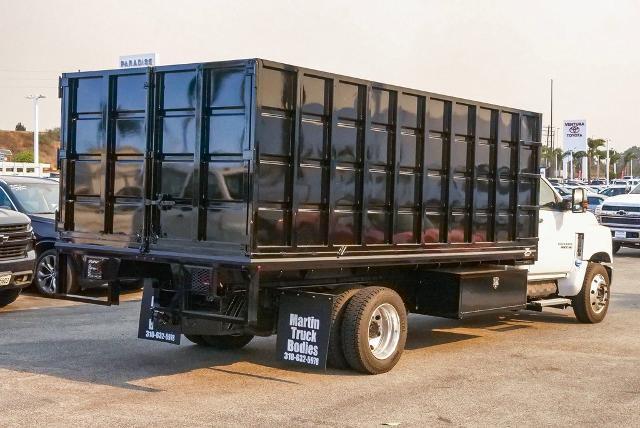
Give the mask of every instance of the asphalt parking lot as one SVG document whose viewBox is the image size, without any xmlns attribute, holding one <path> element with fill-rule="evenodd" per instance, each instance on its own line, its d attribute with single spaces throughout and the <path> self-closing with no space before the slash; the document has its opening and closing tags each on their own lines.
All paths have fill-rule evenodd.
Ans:
<svg viewBox="0 0 640 428">
<path fill-rule="evenodd" d="M 0 311 L 0 426 L 92 426 L 101 425 L 118 426 L 304 425 L 353 426 L 498 425 L 503 426 L 532 425 L 640 426 L 640 251 L 622 249 L 616 260 L 610 312 L 604 322 L 598 325 L 577 324 L 570 309 L 536 313 L 525 312 L 504 317 L 492 316 L 463 322 L 417 316 L 410 317 L 407 348 L 400 362 L 392 372 L 374 377 L 336 370 L 324 372 L 291 370 L 274 359 L 275 337 L 254 339 L 243 351 L 217 352 L 184 342 L 179 347 L 136 339 L 140 293 L 128 294 L 121 306 L 110 308 L 45 299 L 32 295 L 22 295 L 16 303 Z"/>
</svg>

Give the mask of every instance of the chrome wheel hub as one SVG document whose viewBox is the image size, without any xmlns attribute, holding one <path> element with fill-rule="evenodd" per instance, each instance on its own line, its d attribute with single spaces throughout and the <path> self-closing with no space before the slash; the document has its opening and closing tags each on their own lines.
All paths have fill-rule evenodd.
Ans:
<svg viewBox="0 0 640 428">
<path fill-rule="evenodd" d="M 369 347 L 374 357 L 378 359 L 383 360 L 391 356 L 397 348 L 400 338 L 400 317 L 396 309 L 393 305 L 387 303 L 383 303 L 374 310 L 369 322 Z"/>
<path fill-rule="evenodd" d="M 56 290 L 56 255 L 47 255 L 41 259 L 37 266 L 36 279 L 39 290 L 47 294 L 54 294 Z"/>
<path fill-rule="evenodd" d="M 590 304 L 594 313 L 597 314 L 601 313 L 606 307 L 609 297 L 609 289 L 605 279 L 603 275 L 599 274 L 594 276 L 590 286 Z"/>
</svg>

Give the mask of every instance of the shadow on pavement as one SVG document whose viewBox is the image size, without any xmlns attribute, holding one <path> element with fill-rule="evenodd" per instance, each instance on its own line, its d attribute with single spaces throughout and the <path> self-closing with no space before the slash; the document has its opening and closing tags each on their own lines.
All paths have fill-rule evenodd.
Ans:
<svg viewBox="0 0 640 428">
<path fill-rule="evenodd" d="M 529 328 L 538 323 L 573 324 L 578 324 L 571 310 L 564 312 L 546 312 L 540 313 L 527 311 L 479 316 L 461 320 L 447 319 L 418 315 L 412 315 L 409 322 L 409 330 L 406 347 L 408 349 L 418 349 L 463 341 L 484 336 L 487 332 L 500 333 Z M 460 329 L 466 329 L 463 331 L 454 331 Z M 478 334 L 473 334 L 475 329 Z"/>
<path fill-rule="evenodd" d="M 289 384 L 298 384 L 279 375 L 277 370 L 265 375 L 263 371 L 249 372 L 245 369 L 227 368 L 235 363 L 243 362 L 276 369 L 322 373 L 316 370 L 288 366 L 275 358 L 275 337 L 254 339 L 246 348 L 234 351 L 217 351 L 192 344 L 184 337 L 181 347 L 137 339 L 138 302 L 124 302 L 121 306 L 108 309 L 87 305 L 45 308 L 38 311 L 20 311 L 1 314 L 2 326 L 0 330 L 0 368 L 15 371 L 52 376 L 75 381 L 107 385 L 136 391 L 155 392 L 160 390 L 135 384 L 150 378 L 180 374 L 205 368 L 223 374 Z M 482 316 L 463 320 L 454 320 L 425 316 L 412 315 L 409 322 L 410 326 L 406 349 L 430 348 L 471 339 L 489 334 L 502 333 L 529 328 L 538 323 L 577 324 L 571 310 L 540 313 L 524 312 Z M 354 372 L 329 369 L 325 375 L 361 376 Z M 619 300 L 620 294 L 613 294 L 614 299 Z M 637 303 L 640 295 L 632 300 Z"/>
</svg>

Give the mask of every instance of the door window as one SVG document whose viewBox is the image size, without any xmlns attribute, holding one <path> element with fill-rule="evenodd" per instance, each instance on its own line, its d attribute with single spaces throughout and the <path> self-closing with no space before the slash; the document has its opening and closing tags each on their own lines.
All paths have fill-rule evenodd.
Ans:
<svg viewBox="0 0 640 428">
<path fill-rule="evenodd" d="M 541 208 L 552 209 L 554 208 L 556 203 L 558 202 L 556 194 L 546 181 L 541 180 L 540 193 L 540 204 Z"/>
<path fill-rule="evenodd" d="M 12 203 L 8 196 L 4 190 L 5 189 L 0 189 L 0 208 L 4 208 L 8 209 L 15 210 L 15 208 Z"/>
</svg>

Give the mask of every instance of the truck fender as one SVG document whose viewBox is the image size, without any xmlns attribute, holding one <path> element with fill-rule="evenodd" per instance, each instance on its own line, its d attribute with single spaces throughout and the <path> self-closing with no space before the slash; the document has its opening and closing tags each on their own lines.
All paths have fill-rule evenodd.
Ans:
<svg viewBox="0 0 640 428">
<path fill-rule="evenodd" d="M 583 283 L 589 261 L 583 260 L 576 260 L 565 278 L 558 279 L 558 294 L 564 297 L 575 296 L 580 292 Z"/>
<path fill-rule="evenodd" d="M 607 272 L 609 277 L 609 284 L 612 280 L 612 268 L 606 261 L 607 256 L 606 253 L 596 253 L 588 260 L 576 260 L 572 268 L 568 273 L 566 277 L 558 279 L 558 295 L 565 297 L 576 296 L 581 290 L 589 263 L 598 263 L 603 265 Z"/>
</svg>

